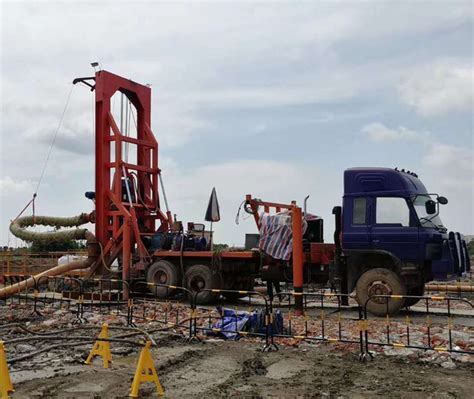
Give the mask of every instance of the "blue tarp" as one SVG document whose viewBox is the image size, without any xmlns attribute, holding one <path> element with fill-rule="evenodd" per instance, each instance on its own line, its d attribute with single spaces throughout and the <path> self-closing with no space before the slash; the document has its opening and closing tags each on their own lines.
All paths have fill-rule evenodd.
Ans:
<svg viewBox="0 0 474 399">
<path fill-rule="evenodd" d="M 217 307 L 217 310 L 222 318 L 212 325 L 212 328 L 224 330 L 216 334 L 228 339 L 236 340 L 240 338 L 240 336 L 237 332 L 244 331 L 255 333 L 266 334 L 265 319 L 265 311 L 259 311 L 250 312 L 242 311 L 238 311 L 221 307 Z M 278 334 L 283 332 L 283 318 L 281 312 L 278 310 L 274 312 L 273 322 L 270 326 L 270 332 L 274 334 Z M 214 335 L 215 333 L 209 331 L 209 335 Z"/>
</svg>

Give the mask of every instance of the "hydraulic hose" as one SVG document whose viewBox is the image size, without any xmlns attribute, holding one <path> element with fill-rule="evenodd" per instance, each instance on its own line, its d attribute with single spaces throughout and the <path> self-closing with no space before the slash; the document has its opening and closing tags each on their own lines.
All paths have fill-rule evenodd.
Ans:
<svg viewBox="0 0 474 399">
<path fill-rule="evenodd" d="M 12 222 L 10 226 L 10 231 L 17 237 L 26 241 L 46 242 L 76 240 L 86 240 L 88 255 L 87 259 L 73 261 L 63 265 L 56 266 L 27 279 L 17 284 L 0 289 L 0 298 L 4 298 L 29 289 L 35 286 L 38 281 L 47 282 L 43 277 L 50 277 L 60 275 L 73 270 L 89 268 L 94 265 L 99 258 L 100 254 L 100 247 L 95 235 L 86 229 L 71 229 L 63 231 L 53 232 L 32 232 L 25 229 L 29 226 L 42 225 L 61 227 L 69 227 L 78 226 L 89 222 L 91 219 L 90 215 L 84 213 L 78 216 L 67 218 L 40 216 L 29 216 L 21 217 Z"/>
<path fill-rule="evenodd" d="M 87 239 L 85 236 L 88 229 L 71 229 L 62 231 L 48 232 L 34 232 L 26 230 L 26 227 L 36 226 L 34 225 L 52 226 L 56 228 L 65 227 L 75 227 L 91 222 L 91 217 L 89 214 L 84 213 L 73 217 L 28 216 L 18 218 L 10 224 L 10 230 L 13 235 L 25 241 L 29 242 L 52 243 L 50 242 L 77 240 Z"/>
</svg>

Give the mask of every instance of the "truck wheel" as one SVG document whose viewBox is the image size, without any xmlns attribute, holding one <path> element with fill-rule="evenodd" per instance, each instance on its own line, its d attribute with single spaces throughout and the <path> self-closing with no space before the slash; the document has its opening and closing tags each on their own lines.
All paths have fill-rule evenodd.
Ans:
<svg viewBox="0 0 474 399">
<path fill-rule="evenodd" d="M 405 285 L 397 274 L 390 270 L 383 268 L 376 268 L 367 271 L 358 279 L 356 286 L 356 293 L 358 302 L 362 306 L 366 305 L 369 312 L 378 316 L 383 316 L 387 314 L 394 314 L 404 305 L 405 299 L 389 298 L 375 298 L 368 301 L 369 297 L 376 295 L 406 295 L 406 289 Z"/>
<path fill-rule="evenodd" d="M 180 281 L 180 273 L 178 269 L 170 262 L 164 260 L 160 260 L 160 261 L 153 263 L 149 268 L 147 272 L 147 283 L 152 284 L 172 285 L 175 286 L 179 285 Z M 155 286 L 148 286 L 149 290 L 156 296 L 159 298 L 165 298 L 173 294 L 175 290 L 170 288 Z"/>
<path fill-rule="evenodd" d="M 194 294 L 195 293 L 202 290 L 208 290 L 218 288 L 218 278 L 214 275 L 209 267 L 204 265 L 194 265 L 189 267 L 185 274 L 185 282 L 186 288 Z M 207 291 L 202 291 L 197 294 L 196 299 L 197 304 L 207 304 L 217 299 L 218 293 Z"/>
<path fill-rule="evenodd" d="M 425 291 L 425 288 L 424 283 L 423 285 L 415 287 L 408 289 L 407 294 L 407 295 L 418 296 L 423 296 Z M 414 305 L 420 301 L 420 299 L 418 298 L 406 298 L 405 302 L 405 306 L 409 307 Z"/>
</svg>

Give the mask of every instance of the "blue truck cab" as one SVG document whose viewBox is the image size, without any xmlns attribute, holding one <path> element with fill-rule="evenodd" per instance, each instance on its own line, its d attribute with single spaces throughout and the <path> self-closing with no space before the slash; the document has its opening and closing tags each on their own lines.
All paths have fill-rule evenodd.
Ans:
<svg viewBox="0 0 474 399">
<path fill-rule="evenodd" d="M 388 299 L 384 298 L 368 299 L 374 295 L 423 295 L 425 283 L 433 279 L 432 268 L 434 264 L 447 270 L 453 267 L 449 249 L 449 235 L 439 216 L 440 206 L 447 203 L 447 199 L 436 194 L 429 193 L 416 174 L 408 171 L 386 168 L 349 168 L 344 173 L 344 186 L 343 207 L 336 214 L 336 220 L 341 220 L 336 225 L 336 247 L 339 246 L 339 265 L 342 277 L 343 292 L 351 292 L 355 288 L 359 303 L 366 304 L 369 311 L 376 314 L 395 313 L 400 307 L 412 305 L 417 302 L 417 298 L 397 299 Z"/>
</svg>

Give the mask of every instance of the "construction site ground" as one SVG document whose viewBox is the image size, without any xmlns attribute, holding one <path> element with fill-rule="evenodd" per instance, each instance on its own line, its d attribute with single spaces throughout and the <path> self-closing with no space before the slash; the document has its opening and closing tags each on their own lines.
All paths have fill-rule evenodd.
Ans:
<svg viewBox="0 0 474 399">
<path fill-rule="evenodd" d="M 446 369 L 435 364 L 419 362 L 406 356 L 395 356 L 377 355 L 372 362 L 363 364 L 359 362 L 356 354 L 332 350 L 331 346 L 303 344 L 298 347 L 281 346 L 278 352 L 261 353 L 261 344 L 253 342 L 226 342 L 215 340 L 186 345 L 170 336 L 158 340 L 158 346 L 152 351 L 157 370 L 168 397 L 263 397 L 347 397 L 358 398 L 390 396 L 395 397 L 451 398 L 456 397 L 465 398 L 472 397 L 471 381 L 474 369 L 472 364 L 463 364 L 453 369 Z M 128 396 L 137 359 L 137 350 L 118 348 L 113 351 L 114 360 L 111 369 L 103 369 L 99 358 L 91 367 L 80 363 L 88 351 L 88 344 L 64 351 L 63 356 L 45 356 L 40 363 L 37 359 L 22 369 L 11 373 L 16 390 L 12 398 L 119 398 Z M 156 397 L 153 384 L 147 384 L 141 389 L 142 397 Z"/>
<path fill-rule="evenodd" d="M 87 324 L 74 325 L 74 314 L 60 310 L 33 315 L 30 308 L 23 310 L 17 309 L 15 322 L 2 319 L 0 335 L 5 342 L 7 358 L 15 361 L 10 366 L 10 373 L 15 390 L 11 398 L 115 398 L 128 397 L 140 350 L 145 340 L 152 337 L 156 344 L 152 350 L 153 359 L 162 384 L 169 398 L 204 397 L 250 397 L 254 398 L 291 397 L 364 398 L 369 397 L 472 398 L 471 380 L 474 373 L 474 355 L 386 347 L 376 348 L 373 359 L 364 363 L 359 362 L 358 345 L 338 343 L 318 343 L 287 339 L 277 339 L 279 351 L 262 352 L 263 340 L 256 337 L 245 337 L 237 341 L 225 341 L 219 338 L 202 336 L 203 342 L 187 343 L 183 335 L 186 331 L 178 328 L 164 328 L 158 323 L 143 323 L 138 325 L 139 330 L 121 325 L 116 316 L 86 314 Z M 104 369 L 100 358 L 96 358 L 92 365 L 83 364 L 104 322 L 109 323 L 111 338 L 126 339 L 139 345 L 111 342 L 113 361 L 110 369 Z M 458 326 L 456 337 L 470 343 L 474 341 L 471 318 L 463 318 L 465 327 Z M 146 398 L 157 397 L 153 384 L 143 384 L 140 396 Z M 0 312 L 6 315 L 7 307 L 1 307 Z M 60 335 L 65 339 L 46 338 Z M 383 337 L 383 326 L 379 333 Z"/>
<path fill-rule="evenodd" d="M 373 398 L 383 397 L 406 398 L 471 398 L 474 369 L 474 355 L 470 354 L 376 345 L 369 347 L 375 357 L 365 362 L 359 362 L 360 349 L 357 343 L 332 343 L 290 338 L 275 338 L 279 351 L 262 352 L 264 338 L 246 336 L 237 341 L 226 340 L 200 332 L 201 342 L 187 342 L 190 310 L 187 303 L 177 303 L 169 312 L 168 325 L 162 319 L 165 309 L 170 309 L 170 303 L 149 303 L 147 318 L 141 317 L 142 303 L 137 301 L 134 319 L 136 326 L 128 327 L 123 313 L 117 313 L 115 307 L 101 309 L 86 306 L 79 321 L 75 305 L 59 307 L 58 302 L 39 302 L 36 314 L 29 294 L 29 300 L 16 298 L 0 305 L 0 340 L 4 340 L 11 378 L 15 389 L 10 398 L 121 398 L 129 395 L 140 351 L 146 340 L 153 340 L 152 356 L 167 398 L 202 397 L 241 397 L 264 398 L 284 397 Z M 410 336 L 413 342 L 426 345 L 427 314 L 422 302 L 390 319 L 391 340 L 406 342 L 405 329 L 408 314 L 410 319 Z M 474 316 L 470 305 L 453 299 L 451 311 L 453 327 L 452 344 L 456 350 L 472 350 L 474 346 Z M 448 325 L 446 301 L 430 301 L 431 344 L 447 347 Z M 96 358 L 91 366 L 84 363 L 104 323 L 109 324 L 110 338 L 125 342 L 111 342 L 113 362 L 109 369 L 104 369 L 100 358 Z M 340 310 L 343 320 L 343 335 L 358 340 L 358 312 L 352 299 L 350 306 Z M 307 303 L 307 333 L 314 337 L 320 336 L 321 311 L 316 300 Z M 329 297 L 325 306 L 326 335 L 337 337 L 337 304 Z M 370 341 L 385 342 L 386 318 L 369 316 Z M 248 308 L 246 299 L 231 303 L 224 302 L 198 308 L 201 326 L 206 326 L 206 314 L 219 305 L 241 310 Z M 305 317 L 293 317 L 293 334 L 300 335 L 305 331 Z M 157 397 L 154 385 L 142 384 L 140 398 Z M 288 324 L 288 307 L 283 297 L 282 303 L 275 301 L 274 306 L 280 310 Z M 53 293 L 41 292 L 38 298 L 51 299 Z M 262 306 L 257 299 L 252 302 L 258 308 Z M 471 294 L 464 297 L 472 302 Z"/>
</svg>

